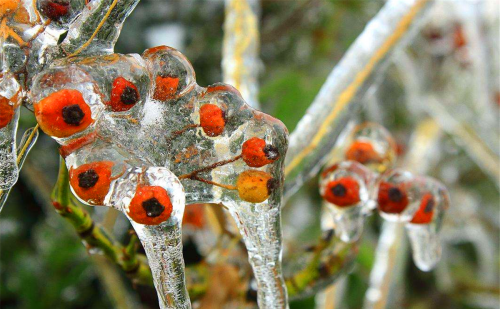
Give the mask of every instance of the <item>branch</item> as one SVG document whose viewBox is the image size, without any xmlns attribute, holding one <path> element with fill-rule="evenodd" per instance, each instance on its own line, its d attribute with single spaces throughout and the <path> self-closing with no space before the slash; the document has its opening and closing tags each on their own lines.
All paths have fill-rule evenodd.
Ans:
<svg viewBox="0 0 500 309">
<path fill-rule="evenodd" d="M 378 69 L 383 68 L 395 48 L 410 30 L 429 0 L 391 0 L 386 3 L 379 13 L 375 16 L 331 73 L 304 117 L 300 121 L 295 130 L 290 136 L 290 145 L 286 159 L 286 166 L 285 197 L 292 195 L 301 185 L 305 181 L 317 173 L 324 162 L 326 155 L 334 145 L 341 131 L 349 119 L 360 106 L 358 99 L 366 92 L 370 79 Z"/>
<path fill-rule="evenodd" d="M 223 70 L 224 82 L 230 84 L 239 90 L 246 102 L 254 108 L 259 108 L 258 97 L 258 74 L 261 63 L 258 56 L 259 50 L 259 31 L 257 14 L 256 14 L 258 2 L 254 0 L 226 0 L 226 4 L 224 28 L 223 55 L 222 68 Z"/>
<path fill-rule="evenodd" d="M 76 199 L 70 191 L 68 171 L 63 160 L 61 158 L 60 163 L 58 179 L 51 196 L 52 202 L 57 212 L 73 226 L 91 254 L 95 251 L 89 249 L 98 249 L 109 259 L 120 267 L 134 283 L 148 285 L 153 285 L 152 276 L 145 256 L 136 252 L 139 245 L 139 241 L 136 235 L 132 234 L 128 246 L 123 246 L 119 243 L 100 226 L 93 221 L 88 212 L 81 207 Z"/>
</svg>

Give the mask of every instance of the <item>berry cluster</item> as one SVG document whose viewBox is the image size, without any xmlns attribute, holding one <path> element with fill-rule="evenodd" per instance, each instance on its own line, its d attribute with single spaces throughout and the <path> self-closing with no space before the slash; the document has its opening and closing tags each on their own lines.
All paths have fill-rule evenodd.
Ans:
<svg viewBox="0 0 500 309">
<path fill-rule="evenodd" d="M 385 129 L 375 124 L 369 123 L 356 127 L 344 152 L 346 161 L 335 164 L 324 171 L 321 178 L 320 193 L 329 206 L 337 227 L 337 235 L 343 240 L 349 242 L 356 241 L 361 233 L 363 221 L 355 218 L 367 215 L 376 207 L 383 218 L 387 220 L 407 223 L 408 227 L 414 229 L 430 225 L 435 225 L 432 231 L 437 231 L 440 218 L 449 205 L 449 198 L 445 187 L 434 179 L 427 177 L 415 176 L 409 172 L 393 168 L 395 156 L 395 144 L 392 138 Z M 421 263 L 422 269 L 427 270 L 429 265 L 435 262 Z M 348 225 L 358 225 L 353 228 Z"/>
<path fill-rule="evenodd" d="M 127 136 L 120 131 L 120 126 L 137 134 L 149 134 L 142 125 L 145 119 L 146 107 L 164 109 L 170 113 L 177 113 L 181 110 L 192 109 L 192 116 L 181 118 L 190 120 L 177 130 L 165 125 L 164 137 L 155 138 L 155 144 L 175 151 L 175 143 L 184 143 L 196 132 L 202 132 L 199 142 L 224 140 L 236 132 L 233 123 L 244 125 L 256 121 L 271 133 L 275 120 L 268 124 L 269 115 L 264 117 L 252 110 L 253 116 L 243 122 L 239 113 L 247 113 L 248 107 L 220 100 L 227 97 L 237 102 L 242 101 L 238 91 L 227 85 L 219 84 L 202 89 L 194 84 L 194 72 L 188 61 L 177 51 L 168 47 L 158 47 L 146 51 L 142 57 L 148 65 L 145 67 L 133 57 L 116 55 L 93 59 L 95 63 L 84 58 L 71 60 L 71 70 L 66 66 L 56 67 L 41 73 L 35 83 L 34 111 L 39 125 L 44 132 L 56 138 L 62 144 L 60 152 L 67 160 L 70 170 L 70 181 L 75 194 L 86 203 L 93 205 L 106 204 L 106 197 L 113 189 L 113 181 L 119 181 L 128 165 L 128 160 L 120 149 L 128 149 L 129 153 L 141 152 L 141 145 L 120 140 Z M 274 165 L 284 154 L 272 141 L 273 135 L 258 137 L 253 134 L 239 144 L 241 151 L 231 158 L 193 167 L 191 171 L 177 175 L 180 180 L 198 182 L 236 192 L 240 200 L 252 203 L 263 203 L 280 185 L 280 179 L 272 176 Z M 154 225 L 168 220 L 171 209 L 168 202 L 168 193 L 148 184 L 136 185 L 135 196 L 127 207 L 127 214 L 137 223 Z M 224 184 L 210 179 L 212 173 L 227 165 L 239 166 L 239 171 L 233 184 Z M 104 85 L 99 70 L 117 73 Z M 237 161 L 241 161 L 250 169 L 243 169 Z"/>
</svg>

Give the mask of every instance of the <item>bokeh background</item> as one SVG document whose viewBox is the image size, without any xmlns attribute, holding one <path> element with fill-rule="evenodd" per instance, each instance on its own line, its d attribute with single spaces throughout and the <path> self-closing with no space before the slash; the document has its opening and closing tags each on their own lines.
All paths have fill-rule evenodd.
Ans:
<svg viewBox="0 0 500 309">
<path fill-rule="evenodd" d="M 410 142 L 418 127 L 425 121 L 433 121 L 440 128 L 431 152 L 420 161 L 430 175 L 439 179 L 450 188 L 452 203 L 443 228 L 443 260 L 434 272 L 423 273 L 413 265 L 406 240 L 402 241 L 387 308 L 431 308 L 500 308 L 499 271 L 499 138 L 498 118 L 500 103 L 499 66 L 500 4 L 494 0 L 449 0 L 436 2 L 407 46 L 398 51 L 383 72 L 378 75 L 363 101 L 365 108 L 353 117 L 356 122 L 375 121 L 389 129 L 396 138 L 402 159 L 411 152 Z M 43 133 L 28 159 L 0 217 L 0 308 L 156 308 L 156 294 L 151 288 L 133 285 L 119 270 L 102 259 L 91 257 L 71 226 L 55 212 L 50 202 L 50 193 L 57 175 L 59 157 L 56 143 Z M 370 20 L 383 5 L 385 1 L 307 0 L 260 0 L 258 9 L 260 30 L 259 99 L 263 111 L 283 121 L 291 132 L 308 108 L 332 69 Z M 125 24 L 115 51 L 122 53 L 141 53 L 146 48 L 163 44 L 177 48 L 189 58 L 196 71 L 198 84 L 204 86 L 223 80 L 221 67 L 224 14 L 224 0 L 142 0 Z M 310 244 L 321 235 L 321 199 L 318 192 L 318 178 L 313 178 L 290 200 L 284 210 L 284 235 L 287 252 Z M 377 215 L 368 220 L 355 265 L 350 273 L 338 281 L 335 290 L 335 308 L 362 308 L 374 263 L 382 222 Z M 323 308 L 320 294 L 291 303 L 291 308 Z M 20 134 L 36 124 L 33 115 L 24 109 L 20 122 Z M 120 217 L 114 228 L 117 238 L 124 241 L 127 237 L 128 223 Z M 199 261 L 196 246 L 190 242 L 184 250 L 187 264 Z M 104 210 L 87 207 L 97 221 L 103 220 Z M 415 89 L 410 77 L 416 76 L 423 81 L 421 89 Z"/>
</svg>

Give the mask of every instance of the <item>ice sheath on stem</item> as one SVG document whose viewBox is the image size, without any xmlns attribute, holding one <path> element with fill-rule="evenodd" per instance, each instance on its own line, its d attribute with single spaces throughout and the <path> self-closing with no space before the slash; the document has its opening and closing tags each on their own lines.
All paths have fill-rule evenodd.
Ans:
<svg viewBox="0 0 500 309">
<path fill-rule="evenodd" d="M 176 176 L 165 168 L 154 167 L 152 168 L 131 168 L 113 184 L 104 204 L 114 207 L 125 213 L 132 224 L 146 252 L 157 292 L 161 309 L 190 309 L 191 305 L 185 281 L 184 267 L 185 268 L 182 252 L 182 244 L 181 227 L 185 204 L 185 197 L 183 188 Z M 137 223 L 138 219 L 135 216 L 134 201 L 139 196 L 142 188 L 160 188 L 167 192 L 171 206 L 164 204 L 164 211 L 170 211 L 170 215 L 166 221 L 155 225 Z M 149 209 L 147 203 L 153 201 L 158 205 L 158 194 L 151 197 L 147 195 L 142 202 L 142 206 L 147 211 L 158 211 L 154 208 Z M 152 214 L 148 212 L 146 216 L 151 218 Z"/>
<path fill-rule="evenodd" d="M 429 1 L 425 0 L 392 0 L 387 2 L 378 14 L 369 22 L 367 26 L 332 72 L 304 116 L 290 136 L 290 147 L 286 161 L 286 169 L 285 198 L 289 197 L 308 179 L 317 173 L 326 159 L 328 153 L 334 145 L 337 138 L 355 109 L 359 107 L 355 99 L 361 96 L 368 89 L 367 84 L 374 71 L 385 66 L 387 59 L 416 22 Z"/>
</svg>

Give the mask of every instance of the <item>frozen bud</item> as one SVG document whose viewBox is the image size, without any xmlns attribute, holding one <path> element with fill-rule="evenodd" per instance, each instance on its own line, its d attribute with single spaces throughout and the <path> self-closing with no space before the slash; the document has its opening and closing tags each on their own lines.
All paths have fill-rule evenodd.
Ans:
<svg viewBox="0 0 500 309">
<path fill-rule="evenodd" d="M 377 172 L 383 172 L 394 165 L 396 158 L 396 144 L 388 131 L 383 127 L 375 123 L 365 123 L 355 127 L 349 139 L 348 145 L 345 150 L 345 159 L 358 162 Z"/>
<path fill-rule="evenodd" d="M 320 193 L 326 202 L 333 215 L 333 219 L 337 236 L 347 242 L 352 242 L 357 240 L 361 235 L 363 228 L 365 215 L 370 212 L 370 188 L 372 187 L 374 176 L 372 172 L 360 163 L 352 161 L 345 161 L 326 169 L 322 174 L 320 185 Z"/>
</svg>

